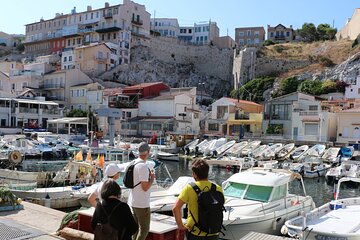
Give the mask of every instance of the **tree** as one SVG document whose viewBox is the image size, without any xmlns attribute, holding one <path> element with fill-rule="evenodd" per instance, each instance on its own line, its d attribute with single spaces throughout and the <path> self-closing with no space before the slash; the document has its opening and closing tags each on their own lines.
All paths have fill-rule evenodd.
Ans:
<svg viewBox="0 0 360 240">
<path fill-rule="evenodd" d="M 344 81 L 336 81 L 336 88 L 338 92 L 340 92 L 344 93 L 347 86 L 348 88 L 349 84 Z"/>
<path fill-rule="evenodd" d="M 91 110 L 87 111 L 86 111 L 79 109 L 74 109 L 72 110 L 66 114 L 66 117 L 86 117 L 88 118 L 89 128 L 91 130 L 97 131 L 98 129 L 97 121 L 96 117 Z"/>
<path fill-rule="evenodd" d="M 334 39 L 337 32 L 337 29 L 331 28 L 329 24 L 319 24 L 317 28 L 317 29 L 319 40 L 332 40 Z"/>
<path fill-rule="evenodd" d="M 322 84 L 321 88 L 322 94 L 325 94 L 335 92 L 337 91 L 336 84 L 336 82 L 329 79 L 325 81 Z"/>
<path fill-rule="evenodd" d="M 233 98 L 237 98 L 252 101 L 259 102 L 264 100 L 263 96 L 263 92 L 268 89 L 273 87 L 273 85 L 275 78 L 273 77 L 261 77 L 251 80 L 239 88 L 241 89 L 235 90 L 235 89 L 231 91 L 230 96 Z"/>
<path fill-rule="evenodd" d="M 290 77 L 281 81 L 280 86 L 280 90 L 281 90 L 283 95 L 290 94 L 288 93 L 296 92 L 298 87 L 300 83 L 300 81 L 298 81 L 296 77 Z"/>
<path fill-rule="evenodd" d="M 314 24 L 312 23 L 304 23 L 302 26 L 302 28 L 298 30 L 299 35 L 304 39 L 304 41 L 310 42 L 317 41 L 318 39 L 318 33 L 316 28 Z"/>
<path fill-rule="evenodd" d="M 19 52 L 23 52 L 25 49 L 25 48 L 24 44 L 21 43 L 17 45 L 16 48 Z"/>
<path fill-rule="evenodd" d="M 298 91 L 309 94 L 316 95 L 320 95 L 322 92 L 322 82 L 319 80 L 305 80 L 300 85 L 299 84 Z"/>
</svg>

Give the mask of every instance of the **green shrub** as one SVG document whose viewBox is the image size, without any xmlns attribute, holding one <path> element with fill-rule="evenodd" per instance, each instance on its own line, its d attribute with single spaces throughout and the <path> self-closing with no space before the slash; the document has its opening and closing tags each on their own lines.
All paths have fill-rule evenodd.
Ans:
<svg viewBox="0 0 360 240">
<path fill-rule="evenodd" d="M 277 53 L 281 53 L 285 50 L 287 49 L 282 45 L 276 45 L 275 44 L 274 49 Z"/>
<path fill-rule="evenodd" d="M 272 41 L 270 40 L 265 40 L 263 43 L 263 46 L 268 46 L 276 44 Z"/>
<path fill-rule="evenodd" d="M 336 82 L 329 79 L 325 81 L 322 84 L 321 88 L 322 94 L 332 93 L 333 92 L 337 92 Z"/>
<path fill-rule="evenodd" d="M 251 101 L 260 102 L 264 100 L 263 95 L 264 91 L 273 87 L 273 82 L 274 84 L 275 77 L 271 77 L 267 76 L 268 77 L 262 77 L 254 79 L 241 86 L 240 85 L 238 90 L 233 89 L 229 95 L 233 98 L 237 98 Z"/>
<path fill-rule="evenodd" d="M 283 125 L 281 124 L 269 124 L 266 130 L 266 133 L 269 134 L 282 134 L 283 132 Z"/>
<path fill-rule="evenodd" d="M 319 60 L 320 65 L 324 66 L 325 67 L 331 67 L 335 65 L 332 60 L 325 56 L 320 56 L 318 60 Z"/>
</svg>

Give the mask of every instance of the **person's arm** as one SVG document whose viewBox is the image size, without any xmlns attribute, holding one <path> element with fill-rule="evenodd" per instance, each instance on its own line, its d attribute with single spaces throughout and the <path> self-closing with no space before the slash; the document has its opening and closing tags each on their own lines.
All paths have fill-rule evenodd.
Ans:
<svg viewBox="0 0 360 240">
<path fill-rule="evenodd" d="M 150 173 L 150 180 L 148 181 L 141 181 L 141 186 L 144 191 L 148 191 L 151 187 L 153 182 L 154 182 L 155 175 L 152 173 Z"/>
<path fill-rule="evenodd" d="M 182 207 L 185 203 L 182 200 L 178 199 L 177 199 L 174 206 L 172 210 L 174 216 L 179 230 L 187 230 L 186 226 L 183 224 L 182 220 L 182 216 L 181 211 Z"/>
<path fill-rule="evenodd" d="M 88 201 L 92 207 L 96 207 L 97 202 L 96 201 L 97 197 L 98 198 L 97 194 L 97 190 L 96 190 L 90 194 L 87 200 L 88 200 Z"/>
</svg>

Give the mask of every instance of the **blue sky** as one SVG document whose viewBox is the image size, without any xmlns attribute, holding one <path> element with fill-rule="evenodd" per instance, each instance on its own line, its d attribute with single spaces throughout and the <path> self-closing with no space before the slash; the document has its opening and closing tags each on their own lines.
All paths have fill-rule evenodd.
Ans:
<svg viewBox="0 0 360 240">
<path fill-rule="evenodd" d="M 334 20 L 334 26 L 339 29 L 345 24 L 346 20 L 352 16 L 355 8 L 360 7 L 360 1 L 356 0 L 276 0 L 269 1 L 265 0 L 176 0 L 136 0 L 135 2 L 145 5 L 148 12 L 153 16 L 155 11 L 156 17 L 177 18 L 181 25 L 191 25 L 195 22 L 210 21 L 216 21 L 220 29 L 220 35 L 229 35 L 234 37 L 234 30 L 236 27 L 257 26 L 263 26 L 266 30 L 267 24 L 274 25 L 281 23 L 287 26 L 292 25 L 296 29 L 300 27 L 305 22 L 313 22 L 316 26 L 320 23 L 328 23 L 332 25 Z M 24 34 L 25 30 L 24 25 L 32 22 L 39 21 L 42 16 L 45 19 L 53 18 L 57 12 L 64 13 L 70 13 L 71 9 L 76 6 L 78 12 L 85 11 L 87 5 L 91 5 L 93 9 L 103 7 L 106 0 L 3 0 L 0 10 L 0 30 L 9 33 Z M 112 5 L 122 3 L 122 0 L 107 0 Z"/>
</svg>

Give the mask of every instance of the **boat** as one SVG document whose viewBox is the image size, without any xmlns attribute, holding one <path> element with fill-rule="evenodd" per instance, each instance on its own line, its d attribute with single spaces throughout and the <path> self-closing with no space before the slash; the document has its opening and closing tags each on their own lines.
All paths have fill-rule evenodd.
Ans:
<svg viewBox="0 0 360 240">
<path fill-rule="evenodd" d="M 360 161 L 355 161 L 349 160 L 341 163 L 340 166 L 335 167 L 331 168 L 326 172 L 325 177 L 327 184 L 333 184 L 343 177 L 351 177 L 356 178 L 360 177 Z"/>
<path fill-rule="evenodd" d="M 271 148 L 267 145 L 260 145 L 260 146 L 252 150 L 249 154 L 249 156 L 250 156 L 256 159 L 261 158 L 262 158 L 262 154 L 267 150 Z"/>
<path fill-rule="evenodd" d="M 322 156 L 323 161 L 328 163 L 335 164 L 339 163 L 340 157 L 339 153 L 340 149 L 339 147 L 332 147 L 328 149 L 327 149 Z"/>
<path fill-rule="evenodd" d="M 238 166 L 240 169 L 241 170 L 239 171 L 248 169 L 252 167 L 257 166 L 257 160 L 251 157 L 241 157 L 227 156 L 223 156 L 222 158 L 214 160 L 207 160 L 208 164 L 210 165 L 229 166 Z"/>
<path fill-rule="evenodd" d="M 298 239 L 317 240 L 321 239 L 334 240 L 360 240 L 360 197 L 346 198 L 339 199 L 340 189 L 340 185 L 349 181 L 360 183 L 360 178 L 341 178 L 337 187 L 335 200 L 333 200 L 319 207 L 312 210 L 311 212 L 302 214 L 287 221 L 282 229 L 282 233 Z"/>
<path fill-rule="evenodd" d="M 237 240 L 241 238 L 251 231 L 270 234 L 279 234 L 282 226 L 287 219 L 295 217 L 302 212 L 310 212 L 314 207 L 314 203 L 311 196 L 306 196 L 305 188 L 302 179 L 300 175 L 283 169 L 252 168 L 246 171 L 234 174 L 222 184 L 226 201 L 224 205 L 225 209 L 223 225 L 225 226 L 225 235 L 221 237 L 225 239 Z M 295 179 L 300 179 L 303 188 L 304 196 L 297 195 L 288 193 L 289 183 Z"/>
<path fill-rule="evenodd" d="M 204 156 L 210 155 L 214 155 L 214 151 L 219 147 L 223 145 L 227 142 L 226 138 L 218 138 L 220 139 L 215 139 L 211 141 L 207 147 L 208 148 L 204 148 L 203 151 Z"/>
<path fill-rule="evenodd" d="M 216 156 L 220 156 L 224 154 L 222 153 L 225 153 L 228 149 L 234 145 L 236 141 L 234 140 L 227 142 L 221 145 L 217 148 L 214 151 L 214 155 Z"/>
<path fill-rule="evenodd" d="M 157 152 L 157 159 L 161 160 L 170 161 L 177 161 L 178 163 L 179 159 L 180 159 L 178 154 L 169 153 L 167 152 L 166 152 L 161 151 Z"/>
<path fill-rule="evenodd" d="M 192 141 L 183 147 L 183 149 L 186 155 L 190 155 L 191 153 L 195 151 L 195 148 L 198 143 L 199 143 L 199 139 L 196 139 Z"/>
<path fill-rule="evenodd" d="M 275 157 L 279 159 L 284 159 L 288 157 L 295 148 L 295 144 L 294 143 L 290 143 L 285 145 L 276 153 Z"/>
<path fill-rule="evenodd" d="M 308 156 L 319 157 L 321 157 L 324 152 L 325 152 L 326 146 L 322 144 L 317 144 L 315 145 L 307 150 L 307 151 L 300 156 L 299 160 Z"/>
<path fill-rule="evenodd" d="M 260 146 L 261 142 L 262 141 L 254 141 L 250 142 L 242 149 L 241 154 L 243 156 L 248 156 L 250 152 L 254 150 L 255 149 Z"/>
<path fill-rule="evenodd" d="M 1 169 L 0 167 L 0 185 L 9 184 L 18 184 L 33 183 L 35 182 L 38 186 L 45 185 L 46 182 L 48 178 L 48 176 L 46 172 L 30 172 L 22 171 L 15 169 Z"/>
<path fill-rule="evenodd" d="M 283 146 L 283 144 L 281 143 L 276 143 L 278 144 L 274 144 L 270 146 L 263 152 L 261 156 L 261 160 L 271 160 L 275 158 L 276 154 Z"/>
<path fill-rule="evenodd" d="M 194 151 L 195 151 L 195 155 L 197 155 L 204 152 L 204 149 L 207 148 L 211 141 L 212 141 L 214 140 L 210 140 L 210 141 L 206 139 L 204 139 L 204 140 L 196 145 Z"/>
<path fill-rule="evenodd" d="M 339 153 L 340 155 L 341 161 L 351 160 L 350 159 L 352 158 L 354 151 L 354 147 L 352 146 L 346 146 L 348 147 L 343 147 L 341 148 Z"/>
<path fill-rule="evenodd" d="M 330 169 L 331 165 L 323 163 L 322 159 L 319 157 L 309 156 L 305 156 L 307 157 L 302 158 L 302 162 L 298 163 L 294 163 L 290 165 L 290 170 L 297 173 L 301 174 L 303 177 L 310 178 L 314 178 L 318 177 L 323 176 L 325 175 L 328 169 Z"/>
<path fill-rule="evenodd" d="M 301 157 L 309 148 L 309 146 L 307 145 L 303 145 L 298 147 L 290 154 L 290 159 L 292 159 L 294 161 L 298 161 L 299 157 Z"/>
<path fill-rule="evenodd" d="M 247 145 L 248 145 L 248 142 L 246 141 L 241 141 L 243 142 L 236 143 L 231 147 L 227 150 L 225 151 L 224 155 L 236 156 L 240 155 L 241 150 Z"/>
</svg>

